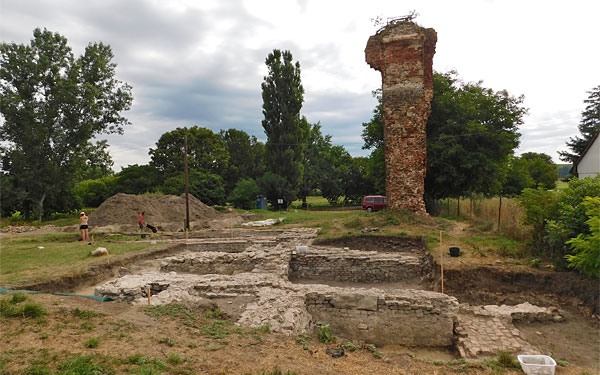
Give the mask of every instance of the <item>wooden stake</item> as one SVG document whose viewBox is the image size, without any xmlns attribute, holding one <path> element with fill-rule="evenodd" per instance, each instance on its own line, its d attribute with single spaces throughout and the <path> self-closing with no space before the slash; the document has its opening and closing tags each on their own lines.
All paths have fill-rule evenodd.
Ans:
<svg viewBox="0 0 600 375">
<path fill-rule="evenodd" d="M 91 243 L 94 244 L 94 235 L 92 235 L 91 239 Z"/>
<path fill-rule="evenodd" d="M 151 297 L 150 288 L 148 285 L 146 288 L 148 300 L 148 305 L 151 305 Z"/>
<path fill-rule="evenodd" d="M 440 231 L 440 256 L 441 276 L 441 292 L 443 295 L 444 291 L 444 277 L 443 258 L 443 254 L 442 247 L 443 249 L 442 242 L 442 231 Z"/>
<path fill-rule="evenodd" d="M 12 226 L 8 227 L 10 228 L 10 243 L 12 243 L 13 239 L 13 228 Z"/>
</svg>

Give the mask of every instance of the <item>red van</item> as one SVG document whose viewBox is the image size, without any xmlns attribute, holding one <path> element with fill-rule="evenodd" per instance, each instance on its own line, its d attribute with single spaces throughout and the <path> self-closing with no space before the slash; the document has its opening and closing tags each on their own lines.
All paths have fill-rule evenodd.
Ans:
<svg viewBox="0 0 600 375">
<path fill-rule="evenodd" d="M 387 197 L 379 195 L 371 195 L 369 196 L 365 196 L 363 199 L 362 209 L 370 212 L 379 210 L 387 208 Z"/>
</svg>

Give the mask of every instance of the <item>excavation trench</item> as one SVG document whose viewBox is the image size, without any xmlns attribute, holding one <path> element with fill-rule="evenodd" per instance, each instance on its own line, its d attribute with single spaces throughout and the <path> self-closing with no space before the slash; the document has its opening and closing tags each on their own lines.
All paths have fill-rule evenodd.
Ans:
<svg viewBox="0 0 600 375">
<path fill-rule="evenodd" d="M 149 288 L 152 304 L 182 302 L 194 307 L 219 308 L 239 324 L 256 327 L 268 324 L 272 331 L 295 335 L 313 330 L 320 325 L 329 325 L 336 335 L 350 340 L 389 346 L 399 345 L 417 347 L 456 347 L 462 357 L 482 357 L 507 348 L 514 351 L 533 350 L 512 323 L 525 321 L 546 322 L 560 321 L 562 317 L 558 310 L 521 303 L 526 301 L 549 307 L 557 305 L 557 294 L 571 298 L 575 305 L 595 304 L 592 293 L 579 293 L 591 287 L 583 280 L 577 280 L 575 288 L 560 287 L 560 281 L 543 272 L 528 275 L 483 267 L 475 270 L 447 270 L 445 276 L 446 294 L 439 293 L 439 272 L 421 237 L 359 236 L 315 243 L 316 229 L 271 230 L 265 231 L 235 229 L 233 230 L 195 232 L 187 239 L 153 252 L 95 266 L 89 272 L 74 278 L 29 286 L 38 290 L 72 291 L 89 284 L 109 280 L 95 287 L 94 294 L 147 305 Z M 484 345 L 487 329 L 495 324 L 499 337 Z M 482 303 L 513 305 L 494 308 L 476 307 Z"/>
</svg>

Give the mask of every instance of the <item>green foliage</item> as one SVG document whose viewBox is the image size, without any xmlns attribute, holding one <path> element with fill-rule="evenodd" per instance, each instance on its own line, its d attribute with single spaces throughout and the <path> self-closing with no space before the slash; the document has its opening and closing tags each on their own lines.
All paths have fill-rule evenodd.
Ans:
<svg viewBox="0 0 600 375">
<path fill-rule="evenodd" d="M 195 170 L 188 171 L 189 193 L 207 205 L 221 205 L 225 204 L 225 190 L 222 177 L 212 173 L 199 172 Z M 182 195 L 185 191 L 185 176 L 180 174 L 166 179 L 161 189 L 164 194 Z"/>
<path fill-rule="evenodd" d="M 10 299 L 10 303 L 13 304 L 17 304 L 25 301 L 26 299 L 27 301 L 27 296 L 23 293 L 13 293 Z"/>
<path fill-rule="evenodd" d="M 484 360 L 484 364 L 496 371 L 502 372 L 506 370 L 520 370 L 521 366 L 517 359 L 509 352 L 505 351 L 501 351 L 497 353 L 496 358 L 489 360 Z"/>
<path fill-rule="evenodd" d="M 259 141 L 255 136 L 251 137 L 243 131 L 234 129 L 229 129 L 225 131 L 221 130 L 219 134 L 230 157 L 228 168 L 223 177 L 225 181 L 227 193 L 231 193 L 234 188 L 239 181 L 245 179 L 256 179 L 262 176 L 265 171 L 264 159 L 265 145 Z"/>
<path fill-rule="evenodd" d="M 569 267 L 574 268 L 587 275 L 593 277 L 600 278 L 600 197 L 586 197 L 583 204 L 586 208 L 586 212 L 589 218 L 586 222 L 590 229 L 591 234 L 580 234 L 566 243 L 571 246 L 573 254 L 566 257 L 569 262 Z"/>
<path fill-rule="evenodd" d="M 509 157 L 518 145 L 519 134 L 516 128 L 523 122 L 522 118 L 528 111 L 521 106 L 524 97 L 514 98 L 505 91 L 496 91 L 483 87 L 481 82 L 465 84 L 459 81 L 454 71 L 442 74 L 435 73 L 433 78 L 434 94 L 431 104 L 431 114 L 427 123 L 427 173 L 425 187 L 427 196 L 434 198 L 454 197 L 473 193 L 494 194 L 499 192 L 506 175 L 506 165 Z"/>
<path fill-rule="evenodd" d="M 45 367 L 38 365 L 32 365 L 27 367 L 24 371 L 23 375 L 51 375 L 51 374 L 50 370 L 46 367 Z"/>
<path fill-rule="evenodd" d="M 72 359 L 60 363 L 58 367 L 59 371 L 55 375 L 110 375 L 115 374 L 114 370 L 107 365 L 94 363 L 93 356 L 79 356 Z"/>
<path fill-rule="evenodd" d="M 326 344 L 336 340 L 335 336 L 332 335 L 330 326 L 328 325 L 320 325 L 322 326 L 318 326 L 318 335 L 319 341 Z"/>
<path fill-rule="evenodd" d="M 184 155 L 184 138 L 187 134 L 188 156 L 188 167 L 189 171 L 198 171 L 204 173 L 212 173 L 220 176 L 224 173 L 228 166 L 230 157 L 220 136 L 214 133 L 209 129 L 196 126 L 189 128 L 178 128 L 170 132 L 164 133 L 157 142 L 155 148 L 151 148 L 149 152 L 151 158 L 150 165 L 156 169 L 167 178 L 183 173 L 185 160 Z"/>
<path fill-rule="evenodd" d="M 100 341 L 97 337 L 93 337 L 85 341 L 84 346 L 88 348 L 97 348 L 99 345 Z"/>
<path fill-rule="evenodd" d="M 249 210 L 247 209 L 255 208 L 256 204 L 256 197 L 260 192 L 260 188 L 257 184 L 253 179 L 240 179 L 235 186 L 235 187 L 227 199 L 229 203 L 230 202 L 237 208 L 244 209 Z"/>
<path fill-rule="evenodd" d="M 159 337 L 158 343 L 167 345 L 168 347 L 172 347 L 175 345 L 175 341 L 167 336 L 164 337 L 160 338 Z"/>
<path fill-rule="evenodd" d="M 207 337 L 215 339 L 221 339 L 227 336 L 232 332 L 232 328 L 233 324 L 231 321 L 225 320 L 214 320 L 209 324 L 202 329 L 202 334 Z"/>
<path fill-rule="evenodd" d="M 551 156 L 541 153 L 528 152 L 521 155 L 520 159 L 524 161 L 528 172 L 532 179 L 534 184 L 550 190 L 555 188 L 558 177 L 558 171 L 556 165 L 552 160 Z"/>
<path fill-rule="evenodd" d="M 284 200 L 283 208 L 287 207 L 294 199 L 293 190 L 288 181 L 284 177 L 268 171 L 258 180 L 258 184 L 261 188 L 261 190 L 266 196 L 268 201 L 275 206 L 280 198 Z"/>
<path fill-rule="evenodd" d="M 36 318 L 47 314 L 46 309 L 41 304 L 29 302 L 24 304 L 20 304 L 28 300 L 28 299 L 23 293 L 16 293 L 9 297 L 6 297 L 0 300 L 0 317 L 13 317 Z"/>
<path fill-rule="evenodd" d="M 14 208 L 24 212 L 27 219 L 34 210 L 40 217 L 50 212 L 70 210 L 76 202 L 71 191 L 77 180 L 85 176 L 92 166 L 106 166 L 112 163 L 107 157 L 106 144 L 89 142 L 93 137 L 103 133 L 122 133 L 124 125 L 129 123 L 120 113 L 129 109 L 132 102 L 131 87 L 115 79 L 115 64 L 110 46 L 99 43 L 90 43 L 81 56 L 75 58 L 66 38 L 57 33 L 46 30 L 35 29 L 30 44 L 0 43 L 0 112 L 5 120 L 0 130 L 0 138 L 3 170 L 10 178 L 2 182 L 5 186 L 10 184 L 9 195 Z"/>
<path fill-rule="evenodd" d="M 286 190 L 280 198 L 285 198 L 286 208 L 296 196 L 303 175 L 302 160 L 304 148 L 310 131 L 310 126 L 306 119 L 300 117 L 300 111 L 302 107 L 304 90 L 301 83 L 299 62 L 293 63 L 293 57 L 290 51 L 282 51 L 275 49 L 267 57 L 265 62 L 269 71 L 262 84 L 263 112 L 264 117 L 262 123 L 267 139 L 265 153 L 266 168 L 275 175 L 281 176 L 287 183 L 285 186 Z"/>
<path fill-rule="evenodd" d="M 524 189 L 538 186 L 550 190 L 556 187 L 558 176 L 558 171 L 556 165 L 550 156 L 542 153 L 537 153 L 529 152 L 523 154 L 519 157 L 512 158 L 509 162 L 509 167 L 506 180 L 503 185 L 502 194 L 508 196 L 514 196 L 520 194 Z"/>
<path fill-rule="evenodd" d="M 112 193 L 142 194 L 149 192 L 153 192 L 156 188 L 162 184 L 162 179 L 155 168 L 149 165 L 140 165 L 134 164 L 123 168 L 116 176 L 117 178 L 114 184 Z"/>
<path fill-rule="evenodd" d="M 179 354 L 177 353 L 169 353 L 167 360 L 172 364 L 179 364 L 183 362 L 183 360 Z"/>
<path fill-rule="evenodd" d="M 590 199 L 585 197 L 597 197 L 600 190 L 600 175 L 593 178 L 586 178 L 582 180 L 573 177 L 568 183 L 567 187 L 557 192 L 551 192 L 541 188 L 535 189 L 525 189 L 519 199 L 519 203 L 525 210 L 524 222 L 532 226 L 533 239 L 530 246 L 534 254 L 541 255 L 553 259 L 555 266 L 561 268 L 565 266 L 565 256 L 572 255 L 572 243 L 568 243 L 568 241 L 581 235 L 583 242 L 577 241 L 572 242 L 585 246 L 588 240 L 594 241 L 594 223 L 593 216 L 594 210 L 589 211 L 589 204 Z M 582 257 L 567 257 L 568 260 L 583 260 L 595 253 L 581 250 Z M 593 263 L 584 262 L 593 267 Z M 586 274 L 591 270 L 586 267 Z M 592 225 L 586 223 L 591 219 Z M 582 271 L 581 267 L 574 267 Z M 588 212 L 592 213 L 591 217 Z"/>
<path fill-rule="evenodd" d="M 115 185 L 117 181 L 117 177 L 112 176 L 110 177 L 104 177 L 96 179 L 91 179 L 82 181 L 76 184 L 74 192 L 78 200 L 83 207 L 97 207 L 110 197 L 115 189 Z"/>
<path fill-rule="evenodd" d="M 580 156 L 581 156 L 591 140 L 600 130 L 600 84 L 588 92 L 589 96 L 583 103 L 586 103 L 586 107 L 582 113 L 580 123 L 578 127 L 582 137 L 576 136 L 572 138 L 566 143 L 571 152 L 558 152 L 562 161 L 573 163 L 577 162 Z"/>
</svg>

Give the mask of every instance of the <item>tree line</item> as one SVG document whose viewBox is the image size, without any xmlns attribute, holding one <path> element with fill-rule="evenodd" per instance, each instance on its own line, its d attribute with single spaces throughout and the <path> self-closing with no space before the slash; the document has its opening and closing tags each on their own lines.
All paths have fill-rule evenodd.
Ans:
<svg viewBox="0 0 600 375">
<path fill-rule="evenodd" d="M 130 108 L 132 101 L 131 86 L 116 79 L 111 47 L 100 43 L 90 43 L 81 56 L 75 58 L 64 36 L 37 28 L 29 45 L 6 43 L 0 44 L 0 110 L 5 119 L 0 131 L 2 167 L 1 179 L 3 216 L 20 210 L 28 219 L 33 213 L 41 217 L 53 212 L 65 212 L 85 206 L 97 206 L 110 195 L 120 192 L 136 194 L 150 192 L 178 195 L 184 191 L 183 161 L 183 138 L 188 137 L 190 192 L 207 204 L 220 205 L 229 202 L 240 208 L 252 208 L 257 194 L 264 194 L 271 203 L 283 198 L 284 206 L 313 194 L 322 195 L 333 203 L 341 199 L 348 204 L 359 202 L 364 194 L 385 194 L 385 166 L 381 91 L 375 92 L 378 103 L 369 122 L 363 124 L 363 148 L 371 150 L 369 157 L 352 157 L 344 147 L 332 144 L 330 135 L 323 134 L 320 122 L 310 123 L 301 113 L 304 96 L 299 62 L 294 62 L 290 51 L 273 50 L 265 60 L 268 71 L 262 83 L 264 144 L 242 130 L 232 129 L 215 132 L 197 125 L 181 127 L 161 135 L 154 147 L 149 150 L 150 162 L 145 165 L 129 165 L 115 175 L 105 141 L 93 142 L 94 137 L 106 133 L 122 133 L 129 121 L 121 114 Z M 549 155 L 529 153 L 516 157 L 513 152 L 520 142 L 518 128 L 528 110 L 523 107 L 523 98 L 484 87 L 482 83 L 463 83 L 456 72 L 434 73 L 434 94 L 431 114 L 427 123 L 427 154 L 426 201 L 474 194 L 493 195 L 514 195 L 529 187 L 555 188 L 556 168 Z"/>
</svg>

